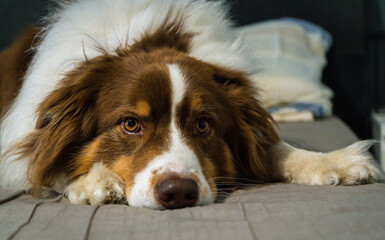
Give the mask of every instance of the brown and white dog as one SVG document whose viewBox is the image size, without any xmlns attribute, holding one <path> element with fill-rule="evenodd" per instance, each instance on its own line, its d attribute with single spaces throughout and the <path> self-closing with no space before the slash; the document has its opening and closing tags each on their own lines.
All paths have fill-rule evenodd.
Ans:
<svg viewBox="0 0 385 240">
<path fill-rule="evenodd" d="M 384 175 L 366 151 L 372 142 L 358 142 L 344 149 L 329 153 L 319 153 L 297 149 L 281 141 L 274 129 L 274 122 L 258 101 L 247 77 L 247 55 L 232 34 L 222 3 L 202 0 L 75 0 L 62 2 L 59 9 L 53 13 L 46 27 L 38 33 L 34 29 L 0 54 L 1 108 L 9 105 L 1 123 L 1 139 L 0 182 L 2 187 L 11 189 L 52 188 L 67 195 L 72 204 L 99 204 L 124 201 L 130 205 L 160 209 L 168 209 L 210 204 L 216 200 L 219 191 L 230 184 L 235 186 L 243 181 L 265 182 L 280 181 L 303 184 L 354 184 L 382 179 Z"/>
</svg>

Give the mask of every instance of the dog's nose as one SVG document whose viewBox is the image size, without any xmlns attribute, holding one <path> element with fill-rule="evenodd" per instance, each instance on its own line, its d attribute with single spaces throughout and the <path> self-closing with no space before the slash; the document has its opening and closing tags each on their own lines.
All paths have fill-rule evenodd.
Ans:
<svg viewBox="0 0 385 240">
<path fill-rule="evenodd" d="M 188 207 L 192 206 L 198 200 L 199 194 L 198 186 L 195 180 L 183 178 L 177 179 L 172 179 L 168 178 L 170 179 L 165 179 L 158 182 L 155 188 L 155 195 L 159 203 L 167 209 L 174 209 Z"/>
</svg>

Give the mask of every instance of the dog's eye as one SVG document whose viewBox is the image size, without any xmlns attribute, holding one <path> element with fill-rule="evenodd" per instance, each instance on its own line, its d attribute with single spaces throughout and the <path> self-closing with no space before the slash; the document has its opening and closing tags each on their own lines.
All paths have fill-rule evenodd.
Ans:
<svg viewBox="0 0 385 240">
<path fill-rule="evenodd" d="M 210 131 L 210 125 L 208 121 L 203 119 L 200 119 L 197 124 L 197 129 L 200 134 L 208 134 Z"/>
<path fill-rule="evenodd" d="M 130 133 L 137 133 L 140 129 L 139 123 L 138 123 L 137 119 L 133 118 L 129 118 L 127 119 L 122 123 L 124 128 L 124 130 L 125 130 Z"/>
</svg>

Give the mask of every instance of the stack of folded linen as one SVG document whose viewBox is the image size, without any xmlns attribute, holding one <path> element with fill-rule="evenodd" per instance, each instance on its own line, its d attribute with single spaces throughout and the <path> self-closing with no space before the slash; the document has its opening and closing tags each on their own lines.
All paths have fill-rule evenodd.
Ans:
<svg viewBox="0 0 385 240">
<path fill-rule="evenodd" d="M 259 97 L 264 105 L 271 113 L 276 121 L 284 122 L 303 121 L 312 121 L 319 118 L 324 118 L 332 115 L 332 105 L 331 100 L 333 93 L 330 89 L 321 82 L 322 72 L 327 63 L 326 54 L 332 43 L 332 39 L 329 33 L 320 27 L 316 25 L 303 20 L 292 18 L 283 18 L 281 19 L 271 20 L 237 28 L 236 32 L 240 37 L 241 42 L 250 54 L 250 59 L 254 67 L 251 72 L 251 78 L 256 87 L 260 89 Z"/>
</svg>

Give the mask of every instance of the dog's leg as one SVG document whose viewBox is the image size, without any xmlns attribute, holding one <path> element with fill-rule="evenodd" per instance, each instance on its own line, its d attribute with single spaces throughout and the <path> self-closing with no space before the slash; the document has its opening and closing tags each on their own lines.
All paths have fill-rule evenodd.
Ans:
<svg viewBox="0 0 385 240">
<path fill-rule="evenodd" d="M 339 184 L 346 185 L 350 185 L 364 183 L 369 183 L 384 179 L 384 173 L 378 166 L 367 151 L 373 142 L 371 141 L 360 141 L 349 146 L 343 149 L 327 153 L 314 152 L 295 148 L 284 142 L 280 142 L 274 145 L 271 150 L 271 156 L 273 157 L 274 165 L 287 182 L 293 183 L 315 185 L 335 185 Z"/>
<path fill-rule="evenodd" d="M 65 193 L 68 197 L 71 203 L 78 204 L 83 204 L 100 205 L 106 203 L 111 203 L 122 202 L 124 199 L 124 183 L 122 179 L 114 172 L 106 167 L 103 163 L 95 163 L 88 173 L 82 176 L 73 182 L 66 188 Z"/>
</svg>

